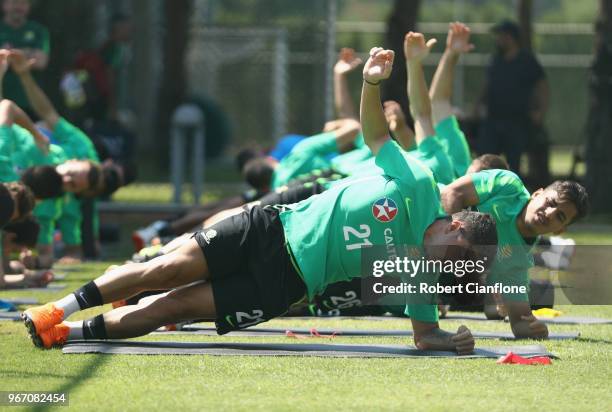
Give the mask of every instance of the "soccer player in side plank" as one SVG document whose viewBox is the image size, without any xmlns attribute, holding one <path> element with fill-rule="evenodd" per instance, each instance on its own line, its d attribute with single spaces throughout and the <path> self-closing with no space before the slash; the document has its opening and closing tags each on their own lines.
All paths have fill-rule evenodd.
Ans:
<svg viewBox="0 0 612 412">
<path fill-rule="evenodd" d="M 381 114 L 363 136 L 385 174 L 372 176 L 334 187 L 322 194 L 288 207 L 253 207 L 247 212 L 229 218 L 197 234 L 187 243 L 175 251 L 144 263 L 132 263 L 115 268 L 58 301 L 27 310 L 23 319 L 35 344 L 47 348 L 75 339 L 118 339 L 144 335 L 163 325 L 195 319 L 215 319 L 218 333 L 222 334 L 259 323 L 286 313 L 291 304 L 320 293 L 328 284 L 361 276 L 361 245 L 386 245 L 385 236 L 396 245 L 420 245 L 428 258 L 454 261 L 468 257 L 491 261 L 496 250 L 497 238 L 494 220 L 487 214 L 464 211 L 449 217 L 441 213 L 439 192 L 430 171 L 419 161 L 407 160 L 401 148 L 387 136 L 385 117 Z M 464 355 L 473 351 L 474 341 L 470 331 L 462 325 L 455 334 L 439 329 L 436 305 L 408 305 L 407 310 L 411 316 L 416 346 L 421 349 L 452 350 Z M 378 83 L 390 75 L 394 52 L 375 48 L 365 66 L 361 114 L 376 100 L 380 106 Z M 121 307 L 85 321 L 65 322 L 66 318 L 75 312 L 128 297 L 144 290 L 174 289 L 141 304 Z M 373 205 L 385 203 L 396 208 L 387 218 L 373 212 Z"/>
</svg>

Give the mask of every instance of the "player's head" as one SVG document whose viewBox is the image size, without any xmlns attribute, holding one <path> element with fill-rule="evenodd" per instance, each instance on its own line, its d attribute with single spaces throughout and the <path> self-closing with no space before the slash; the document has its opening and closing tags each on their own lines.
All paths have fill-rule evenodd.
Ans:
<svg viewBox="0 0 612 412">
<path fill-rule="evenodd" d="M 492 154 L 483 154 L 472 161 L 465 174 L 475 173 L 483 170 L 498 169 L 509 170 L 509 166 L 506 160 L 502 157 L 498 155 Z"/>
<path fill-rule="evenodd" d="M 495 221 L 489 214 L 469 211 L 461 211 L 447 218 L 434 222 L 435 227 L 427 234 L 424 242 L 426 251 L 429 257 L 433 258 L 456 261 L 461 260 L 482 260 L 487 268 L 494 261 L 498 241 Z"/>
<path fill-rule="evenodd" d="M 560 233 L 569 225 L 582 218 L 587 214 L 589 205 L 588 195 L 586 189 L 577 182 L 567 180 L 565 181 L 555 181 L 547 187 L 536 190 L 532 195 L 524 210 L 524 222 L 526 227 L 530 229 L 533 233 L 540 235 L 550 233 Z"/>
<path fill-rule="evenodd" d="M 18 222 L 12 222 L 6 225 L 3 229 L 5 235 L 5 240 L 8 240 L 9 247 L 14 251 L 18 251 L 24 248 L 32 248 L 36 247 L 40 226 L 36 220 L 32 215 L 28 215 L 26 218 Z M 8 245 L 5 241 L 5 247 Z"/>
<path fill-rule="evenodd" d="M 9 183 L 0 183 L 0 228 L 11 222 L 16 222 L 24 220 L 31 212 L 35 205 L 35 199 L 31 190 L 26 186 L 19 182 L 13 182 Z"/>
<path fill-rule="evenodd" d="M 278 163 L 275 159 L 268 157 L 261 156 L 249 160 L 245 165 L 242 173 L 245 180 L 249 185 L 258 191 L 265 192 L 269 191 L 272 181 L 274 170 Z"/>
<path fill-rule="evenodd" d="M 515 48 L 520 47 L 520 29 L 517 23 L 510 20 L 504 20 L 493 26 L 491 30 L 495 37 L 495 45 L 498 52 L 502 54 Z"/>
<path fill-rule="evenodd" d="M 127 185 L 136 179 L 136 169 L 134 165 L 129 163 L 123 163 L 115 162 L 111 160 L 108 160 L 103 163 L 101 170 L 102 174 L 102 184 L 91 188 L 79 194 L 84 197 L 95 197 L 99 196 L 104 197 L 108 197 L 121 187 Z"/>
<path fill-rule="evenodd" d="M 31 6 L 30 0 L 3 0 L 2 5 L 4 19 L 9 22 L 15 25 L 19 25 L 23 24 L 26 20 L 29 14 Z"/>
<path fill-rule="evenodd" d="M 86 196 L 90 193 L 98 193 L 103 183 L 103 171 L 100 165 L 89 160 L 79 160 L 73 159 L 56 166 L 56 171 L 62 176 L 63 188 L 64 191 Z"/>
<path fill-rule="evenodd" d="M 236 168 L 237 166 L 239 172 L 243 172 L 244 168 L 249 161 L 258 157 L 261 157 L 262 155 L 258 150 L 251 148 L 246 148 L 241 150 L 238 153 L 235 158 L 236 164 Z"/>
<path fill-rule="evenodd" d="M 64 192 L 62 176 L 57 172 L 55 166 L 45 165 L 40 166 L 36 166 L 26 169 L 21 176 L 21 181 L 30 188 L 37 199 L 47 199 L 62 196 Z"/>
</svg>

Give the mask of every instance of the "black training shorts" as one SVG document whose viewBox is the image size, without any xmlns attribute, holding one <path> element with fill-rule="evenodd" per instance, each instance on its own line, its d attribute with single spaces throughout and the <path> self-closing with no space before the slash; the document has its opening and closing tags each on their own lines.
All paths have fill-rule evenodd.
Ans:
<svg viewBox="0 0 612 412">
<path fill-rule="evenodd" d="M 217 333 L 221 334 L 254 325 L 285 314 L 291 305 L 303 299 L 306 294 L 306 286 L 298 274 L 287 249 L 283 228 L 279 216 L 281 208 L 269 206 L 265 207 L 256 206 L 247 211 L 230 217 L 208 228 L 196 233 L 194 237 L 200 246 L 207 261 L 215 303 Z"/>
<path fill-rule="evenodd" d="M 311 182 L 298 185 L 290 185 L 269 193 L 259 199 L 259 205 L 263 207 L 269 205 L 286 205 L 296 203 L 311 197 L 312 196 L 321 193 L 326 190 L 324 186 L 316 182 Z"/>
</svg>

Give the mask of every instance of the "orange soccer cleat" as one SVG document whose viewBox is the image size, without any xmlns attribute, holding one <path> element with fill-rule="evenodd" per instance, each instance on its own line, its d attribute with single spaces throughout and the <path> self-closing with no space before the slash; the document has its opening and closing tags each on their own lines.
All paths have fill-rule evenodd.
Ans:
<svg viewBox="0 0 612 412">
<path fill-rule="evenodd" d="M 32 337 L 34 344 L 38 347 L 42 348 L 49 349 L 55 346 L 62 346 L 66 341 L 69 335 L 70 329 L 66 324 L 60 323 L 41 333 Z"/>
<path fill-rule="evenodd" d="M 63 321 L 64 310 L 56 307 L 51 303 L 48 304 L 28 309 L 21 315 L 23 321 L 31 336 L 38 335 Z"/>
</svg>

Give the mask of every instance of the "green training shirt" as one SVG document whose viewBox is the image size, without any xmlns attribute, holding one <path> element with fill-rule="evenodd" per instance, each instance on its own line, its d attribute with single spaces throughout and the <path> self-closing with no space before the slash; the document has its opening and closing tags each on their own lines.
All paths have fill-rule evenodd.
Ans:
<svg viewBox="0 0 612 412">
<path fill-rule="evenodd" d="M 45 156 L 36 145 L 34 138 L 28 131 L 17 125 L 13 125 L 13 129 L 17 143 L 17 149 L 14 154 L 15 163 L 18 169 L 22 170 L 32 166 L 45 165 L 56 165 L 65 162 L 67 159 L 63 149 L 57 145 L 51 144 L 49 147 L 49 153 Z M 53 243 L 53 234 L 56 222 L 59 218 L 61 214 L 64 197 L 57 197 L 59 198 L 45 199 L 36 203 L 33 213 L 39 223 L 40 229 L 37 241 L 38 244 L 49 245 Z"/>
<path fill-rule="evenodd" d="M 431 136 L 424 139 L 417 147 L 414 151 L 410 151 L 409 153 L 429 167 L 429 168 L 433 173 L 436 182 L 447 184 L 451 183 L 455 179 L 455 174 L 452 162 L 450 158 L 444 149 L 443 145 L 437 136 Z"/>
<path fill-rule="evenodd" d="M 361 247 L 375 245 L 385 246 L 389 250 L 402 245 L 422 245 L 425 231 L 430 224 L 444 215 L 441 210 L 438 190 L 431 171 L 418 160 L 407 159 L 403 150 L 391 139 L 381 149 L 376 158 L 376 164 L 384 170 L 384 175 L 365 176 L 361 179 L 351 179 L 349 184 L 336 185 L 325 192 L 296 204 L 280 215 L 286 238 L 304 279 L 310 298 L 324 291 L 327 285 L 361 276 Z M 430 305 L 414 305 L 406 309 L 415 320 L 437 322 L 437 307 Z"/>
<path fill-rule="evenodd" d="M 298 176 L 308 173 L 316 169 L 329 169 L 330 163 L 326 156 L 337 151 L 336 136 L 335 132 L 329 132 L 313 136 L 303 140 L 294 146 L 290 153 L 282 159 L 275 169 L 272 178 L 272 189 L 282 186 Z"/>
<path fill-rule="evenodd" d="M 494 170 L 486 170 L 470 175 L 479 198 L 479 203 L 477 207 L 480 212 L 489 213 L 496 221 L 498 240 L 498 249 L 496 259 L 487 278 L 487 283 L 492 285 L 498 282 L 512 286 L 529 286 L 528 269 L 533 266 L 533 258 L 530 252 L 531 247 L 519 233 L 516 221 L 522 210 L 530 199 L 530 195 L 517 175 L 510 171 L 492 169 Z M 517 301 L 528 301 L 528 294 L 504 294 L 505 299 Z"/>
<path fill-rule="evenodd" d="M 352 175 L 357 170 L 359 170 L 361 163 L 373 157 L 372 153 L 368 146 L 363 146 L 361 147 L 337 156 L 331 160 L 331 166 L 333 170 L 346 175 Z"/>
<path fill-rule="evenodd" d="M 438 123 L 435 127 L 436 134 L 440 140 L 446 152 L 451 159 L 456 177 L 464 176 L 471 163 L 471 156 L 469 146 L 464 134 L 461 130 L 455 116 L 449 116 Z"/>
<path fill-rule="evenodd" d="M 99 158 L 91 139 L 80 129 L 70 123 L 62 117 L 60 117 L 53 130 L 53 137 L 64 150 L 68 159 L 91 160 L 95 162 L 99 162 Z"/>
<path fill-rule="evenodd" d="M 16 139 L 13 127 L 4 125 L 0 127 L 0 182 L 11 182 L 19 180 L 19 176 L 16 172 L 13 156 L 16 149 Z"/>
</svg>

